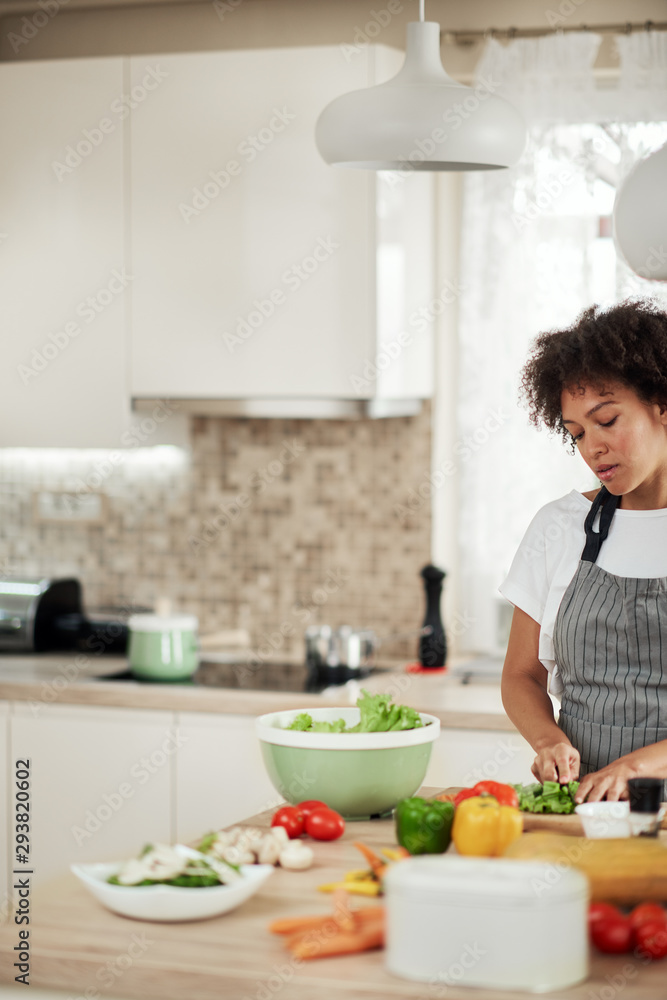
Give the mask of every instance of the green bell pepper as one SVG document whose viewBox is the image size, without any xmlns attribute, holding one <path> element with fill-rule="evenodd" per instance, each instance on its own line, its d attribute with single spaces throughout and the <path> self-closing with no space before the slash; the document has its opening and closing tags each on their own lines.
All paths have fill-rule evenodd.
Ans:
<svg viewBox="0 0 667 1000">
<path fill-rule="evenodd" d="M 449 802 L 412 797 L 399 802 L 395 810 L 395 820 L 398 843 L 412 855 L 428 853 L 442 853 L 446 851 L 451 841 L 451 833 L 455 810 L 453 803 Z"/>
</svg>

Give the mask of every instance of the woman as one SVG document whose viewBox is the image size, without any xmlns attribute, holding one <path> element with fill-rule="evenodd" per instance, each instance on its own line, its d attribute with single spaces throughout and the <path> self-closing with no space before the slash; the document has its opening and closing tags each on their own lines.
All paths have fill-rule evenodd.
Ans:
<svg viewBox="0 0 667 1000">
<path fill-rule="evenodd" d="M 537 753 L 532 771 L 538 781 L 581 779 L 576 801 L 627 798 L 627 779 L 637 776 L 667 777 L 667 314 L 650 303 L 628 301 L 604 311 L 590 307 L 570 329 L 540 335 L 523 373 L 522 387 L 532 422 L 557 431 L 576 449 L 603 485 L 585 495 L 576 491 L 541 508 L 528 529 L 500 592 L 515 606 L 502 682 L 503 702 L 508 715 Z M 561 708 L 557 725 L 548 691 L 561 696 Z"/>
</svg>

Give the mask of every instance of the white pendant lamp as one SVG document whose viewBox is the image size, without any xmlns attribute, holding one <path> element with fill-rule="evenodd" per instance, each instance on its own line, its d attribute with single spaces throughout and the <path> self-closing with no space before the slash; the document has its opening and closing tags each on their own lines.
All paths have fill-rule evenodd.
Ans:
<svg viewBox="0 0 667 1000">
<path fill-rule="evenodd" d="M 317 148 L 329 165 L 374 170 L 398 170 L 465 171 L 507 168 L 519 159 L 526 141 L 526 130 L 521 116 L 515 108 L 483 86 L 471 88 L 458 83 L 445 72 L 440 58 L 440 27 L 437 22 L 424 22 L 422 6 L 421 21 L 408 23 L 405 62 L 399 73 L 386 83 L 344 94 L 330 103 L 317 119 L 315 134 Z"/>
<path fill-rule="evenodd" d="M 667 281 L 667 144 L 639 162 L 632 170 L 618 191 L 614 208 L 614 237 L 617 248 L 633 271 L 642 277 L 653 280 Z"/>
</svg>

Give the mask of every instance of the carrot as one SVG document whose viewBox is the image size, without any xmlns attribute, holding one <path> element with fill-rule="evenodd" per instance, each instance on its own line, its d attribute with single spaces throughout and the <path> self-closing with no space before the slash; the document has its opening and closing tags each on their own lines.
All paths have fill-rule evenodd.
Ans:
<svg viewBox="0 0 667 1000">
<path fill-rule="evenodd" d="M 319 930 L 326 926 L 337 927 L 336 921 L 332 915 L 322 916 L 317 916 L 286 918 L 275 920 L 269 926 L 269 931 L 276 934 L 284 934 L 288 935 L 293 934 L 305 933 L 311 930 Z"/>
<path fill-rule="evenodd" d="M 302 959 L 311 959 L 365 951 L 374 948 L 382 947 L 384 943 L 384 927 L 382 922 L 375 919 L 372 923 L 362 929 L 353 932 L 343 931 L 329 937 L 307 934 L 287 941 L 287 947 L 295 957 Z"/>
<path fill-rule="evenodd" d="M 334 918 L 342 931 L 353 932 L 355 929 L 355 919 L 350 909 L 349 902 L 349 896 L 345 888 L 338 886 L 333 892 Z"/>
<path fill-rule="evenodd" d="M 361 842 L 353 842 L 353 844 L 363 855 L 368 862 L 376 878 L 380 879 L 383 875 L 387 867 L 380 857 L 374 853 L 371 849 Z"/>
<path fill-rule="evenodd" d="M 324 929 L 326 933 L 338 927 L 336 915 L 326 915 L 286 918 L 275 920 L 269 926 L 269 930 L 276 934 L 293 935 L 306 933 L 310 931 Z M 384 913 L 384 906 L 368 906 L 351 911 L 357 923 L 364 925 L 382 917 Z"/>
</svg>

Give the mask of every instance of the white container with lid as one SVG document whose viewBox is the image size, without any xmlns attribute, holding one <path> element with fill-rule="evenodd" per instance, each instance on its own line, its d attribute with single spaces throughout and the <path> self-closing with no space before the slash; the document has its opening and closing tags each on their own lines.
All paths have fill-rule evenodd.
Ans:
<svg viewBox="0 0 667 1000">
<path fill-rule="evenodd" d="M 589 892 L 587 879 L 574 869 L 552 863 L 452 856 L 415 856 L 391 867 L 385 878 L 387 924 L 386 937 L 386 966 L 393 975 L 445 987 L 460 985 L 522 991 L 543 992 L 568 987 L 584 980 L 588 974 L 588 940 L 587 915 Z"/>
</svg>

